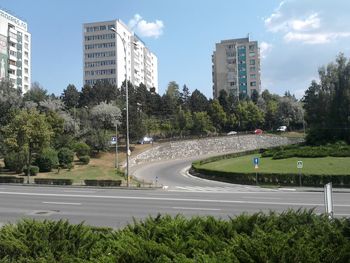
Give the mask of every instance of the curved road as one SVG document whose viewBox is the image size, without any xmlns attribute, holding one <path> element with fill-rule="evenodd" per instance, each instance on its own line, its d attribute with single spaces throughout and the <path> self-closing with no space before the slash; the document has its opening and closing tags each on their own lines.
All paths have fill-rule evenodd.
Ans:
<svg viewBox="0 0 350 263">
<path fill-rule="evenodd" d="M 213 192 L 217 191 L 221 192 L 222 191 L 276 191 L 269 189 L 253 186 L 233 184 L 222 182 L 202 179 L 190 175 L 186 172 L 190 167 L 192 162 L 200 158 L 198 157 L 182 160 L 171 160 L 145 164 L 132 168 L 132 174 L 138 179 L 147 182 L 151 182 L 155 185 L 162 186 L 169 190 L 188 190 L 193 192 L 200 191 L 209 191 Z"/>
</svg>

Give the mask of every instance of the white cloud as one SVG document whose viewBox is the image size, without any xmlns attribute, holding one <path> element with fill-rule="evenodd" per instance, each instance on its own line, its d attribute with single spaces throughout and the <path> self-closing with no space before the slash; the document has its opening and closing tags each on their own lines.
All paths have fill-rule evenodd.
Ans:
<svg viewBox="0 0 350 263">
<path fill-rule="evenodd" d="M 337 14 L 332 8 L 338 4 L 334 3 L 340 0 L 333 0 L 334 4 L 327 1 L 320 0 L 319 4 L 315 6 L 312 0 L 295 1 L 289 0 L 284 0 L 278 7 L 268 18 L 264 19 L 264 23 L 267 30 L 274 33 L 283 33 L 283 39 L 287 42 L 298 41 L 305 44 L 322 44 L 329 43 L 341 38 L 349 37 L 350 31 L 344 25 L 350 26 L 349 19 L 345 17 L 346 13 L 343 9 L 337 10 Z M 340 24 L 339 21 L 343 21 Z"/>
<path fill-rule="evenodd" d="M 305 19 L 304 20 L 300 19 L 297 19 L 289 21 L 288 24 L 290 27 L 292 29 L 296 31 L 306 31 L 319 28 L 320 26 L 320 18 L 319 18 L 317 13 L 313 13 L 315 14 L 312 14 Z"/>
<path fill-rule="evenodd" d="M 261 58 L 264 58 L 262 59 L 266 58 L 267 54 L 271 51 L 272 47 L 272 45 L 266 42 L 261 42 L 260 45 L 260 54 Z"/>
<path fill-rule="evenodd" d="M 163 32 L 164 25 L 163 21 L 159 20 L 157 20 L 154 22 L 148 22 L 142 18 L 139 14 L 135 14 L 133 18 L 128 22 L 129 27 L 142 37 L 151 37 L 158 38 Z"/>
<path fill-rule="evenodd" d="M 302 42 L 306 44 L 321 44 L 328 43 L 339 38 L 350 37 L 350 32 L 329 33 L 311 33 L 313 34 L 305 33 L 301 33 L 289 32 L 284 36 L 284 40 L 287 42 L 298 41 Z"/>
</svg>

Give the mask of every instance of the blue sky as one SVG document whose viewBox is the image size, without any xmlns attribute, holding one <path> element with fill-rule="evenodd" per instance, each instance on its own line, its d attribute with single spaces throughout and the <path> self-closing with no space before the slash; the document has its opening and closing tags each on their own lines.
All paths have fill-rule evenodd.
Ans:
<svg viewBox="0 0 350 263">
<path fill-rule="evenodd" d="M 191 91 L 198 89 L 208 97 L 212 97 L 211 56 L 217 42 L 227 39 L 246 37 L 249 32 L 251 39 L 259 41 L 261 52 L 261 65 L 262 89 L 267 89 L 273 93 L 282 94 L 287 90 L 301 98 L 312 79 L 317 79 L 318 67 L 333 61 L 339 52 L 343 52 L 348 58 L 350 54 L 350 17 L 347 13 L 350 9 L 350 1 L 346 0 L 249 0 L 245 1 L 227 0 L 131 0 L 127 1 L 117 0 L 101 0 L 97 1 L 79 0 L 1 0 L 0 7 L 25 20 L 32 35 L 32 81 L 37 81 L 52 94 L 60 95 L 70 82 L 81 90 L 83 74 L 82 23 L 119 19 L 128 24 L 133 20 L 138 22 L 134 30 L 158 57 L 159 81 L 159 93 L 163 94 L 169 81 L 175 81 L 182 87 L 185 83 Z"/>
</svg>

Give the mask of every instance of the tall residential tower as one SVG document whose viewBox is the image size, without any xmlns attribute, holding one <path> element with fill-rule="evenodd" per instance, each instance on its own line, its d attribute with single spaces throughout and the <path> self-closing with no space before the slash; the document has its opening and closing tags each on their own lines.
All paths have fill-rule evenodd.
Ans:
<svg viewBox="0 0 350 263">
<path fill-rule="evenodd" d="M 227 40 L 224 40 L 216 44 L 216 49 L 212 56 L 213 97 L 216 98 L 219 96 L 220 90 L 226 90 L 228 94 L 233 94 L 237 96 L 242 95 L 251 96 L 254 89 L 260 93 L 261 86 L 260 75 L 260 61 L 258 43 L 257 41 L 250 41 L 249 38 L 243 38 Z"/>
<path fill-rule="evenodd" d="M 31 35 L 26 28 L 28 28 L 27 23 L 16 17 L 0 9 L 0 80 L 8 80 L 13 84 L 14 88 L 20 89 L 24 94 L 30 89 L 31 77 Z"/>
<path fill-rule="evenodd" d="M 155 88 L 154 92 L 158 92 L 158 76 L 157 57 L 148 49 L 143 41 L 135 34 L 120 20 L 114 20 L 103 22 L 87 23 L 83 25 L 84 76 L 83 84 L 93 85 L 98 81 L 107 81 L 120 87 L 125 79 L 125 68 L 127 72 L 128 79 L 132 84 L 137 86 L 141 83 L 145 84 L 148 89 Z M 123 42 L 121 41 L 125 41 L 126 55 L 126 67 L 124 59 L 125 56 Z M 110 29 L 114 28 L 115 32 Z"/>
</svg>

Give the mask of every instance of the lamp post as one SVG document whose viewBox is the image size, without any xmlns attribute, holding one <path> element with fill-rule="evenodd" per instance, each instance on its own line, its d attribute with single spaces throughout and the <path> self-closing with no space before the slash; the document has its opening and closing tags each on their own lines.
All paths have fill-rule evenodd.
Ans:
<svg viewBox="0 0 350 263">
<path fill-rule="evenodd" d="M 127 182 L 127 186 L 128 188 L 130 183 L 129 168 L 129 157 L 130 153 L 129 146 L 129 123 L 128 104 L 128 88 L 127 69 L 127 57 L 126 42 L 122 37 L 116 30 L 115 28 L 110 28 L 110 30 L 114 32 L 116 36 L 119 36 L 122 42 L 124 51 L 125 71 L 126 99 L 126 137 L 127 135 L 126 142 L 126 172 Z"/>
</svg>

